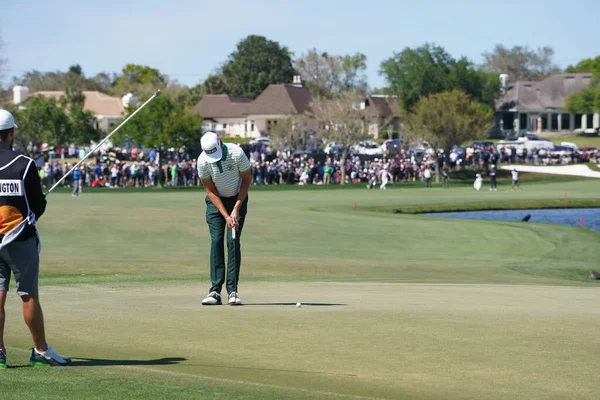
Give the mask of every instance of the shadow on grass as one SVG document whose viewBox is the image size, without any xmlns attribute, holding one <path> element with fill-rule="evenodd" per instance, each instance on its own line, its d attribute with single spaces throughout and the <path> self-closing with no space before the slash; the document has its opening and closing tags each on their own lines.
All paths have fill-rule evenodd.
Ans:
<svg viewBox="0 0 600 400">
<path fill-rule="evenodd" d="M 166 365 L 175 365 L 188 359 L 181 357 L 172 357 L 170 358 L 166 358 L 147 360 L 125 360 L 103 359 L 81 358 L 74 358 L 70 366 L 80 367 L 91 366 L 143 366 Z"/>
<path fill-rule="evenodd" d="M 275 302 L 273 303 L 246 303 L 243 305 L 248 306 L 296 306 L 296 303 Z M 324 303 L 323 303 L 301 303 L 303 307 L 304 306 L 320 306 L 324 307 L 337 306 L 347 306 L 347 304 Z"/>
<path fill-rule="evenodd" d="M 182 357 L 176 357 L 147 360 L 122 360 L 104 359 L 78 358 L 74 357 L 72 362 L 68 367 L 83 367 L 106 366 L 144 366 L 167 365 L 176 365 L 183 361 L 187 361 L 187 359 Z M 27 365 L 12 365 L 7 367 L 10 369 L 25 368 L 41 368 L 39 367 L 31 367 Z"/>
</svg>

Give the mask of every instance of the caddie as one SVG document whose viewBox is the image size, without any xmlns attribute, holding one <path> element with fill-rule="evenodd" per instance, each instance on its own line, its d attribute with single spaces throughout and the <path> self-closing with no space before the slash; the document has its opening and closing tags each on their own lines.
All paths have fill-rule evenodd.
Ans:
<svg viewBox="0 0 600 400">
<path fill-rule="evenodd" d="M 198 173 L 207 193 L 206 200 L 206 218 L 211 238 L 210 263 L 210 277 L 212 285 L 206 298 L 202 300 L 202 305 L 222 305 L 221 295 L 222 287 L 225 282 L 225 268 L 224 245 L 225 232 L 227 232 L 227 247 L 228 251 L 226 287 L 229 305 L 243 305 L 238 293 L 238 285 L 241 262 L 241 251 L 240 241 L 247 211 L 248 195 L 251 180 L 250 163 L 242 148 L 235 144 L 222 142 L 215 132 L 206 132 L 201 139 L 202 152 L 198 159 Z M 232 230 L 236 230 L 236 239 L 232 239 Z"/>
<path fill-rule="evenodd" d="M 31 159 L 13 151 L 12 146 L 17 126 L 12 115 L 7 111 L 0 108 L 0 369 L 6 369 L 6 350 L 4 342 L 5 304 L 9 287 L 11 272 L 15 276 L 17 293 L 22 299 L 24 319 L 30 331 L 34 344 L 29 362 L 30 366 L 61 366 L 71 364 L 71 359 L 58 354 L 46 341 L 43 315 L 38 294 L 39 254 L 41 245 L 35 224 L 46 210 L 46 200 L 41 187 L 40 177 L 35 162 Z"/>
</svg>

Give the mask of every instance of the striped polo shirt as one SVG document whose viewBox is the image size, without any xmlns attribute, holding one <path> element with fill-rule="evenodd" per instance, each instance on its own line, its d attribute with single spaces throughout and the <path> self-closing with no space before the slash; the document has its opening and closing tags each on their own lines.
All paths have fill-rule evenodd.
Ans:
<svg viewBox="0 0 600 400">
<path fill-rule="evenodd" d="M 198 159 L 198 172 L 201 180 L 211 179 L 215 186 L 220 197 L 232 197 L 238 195 L 242 181 L 239 173 L 250 170 L 250 164 L 249 160 L 243 151 L 238 145 L 230 143 L 223 143 L 223 155 L 220 161 L 212 163 L 209 162 L 204 152 L 202 152 Z"/>
</svg>

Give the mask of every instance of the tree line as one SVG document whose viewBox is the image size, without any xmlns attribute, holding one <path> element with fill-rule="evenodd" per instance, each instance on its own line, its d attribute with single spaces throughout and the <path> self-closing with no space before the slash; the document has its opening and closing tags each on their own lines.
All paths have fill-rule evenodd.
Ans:
<svg viewBox="0 0 600 400">
<path fill-rule="evenodd" d="M 348 118 L 364 118 L 348 110 L 335 113 L 342 105 L 352 108 L 358 98 L 372 92 L 397 96 L 405 133 L 426 137 L 444 149 L 461 138 L 473 139 L 485 137 L 493 121 L 493 109 L 501 90 L 498 75 L 507 72 L 511 81 L 541 79 L 560 70 L 553 62 L 554 51 L 549 47 L 531 49 L 525 46 L 506 47 L 498 44 L 492 51 L 483 53 L 483 63 L 478 65 L 465 57 L 455 58 L 440 46 L 430 43 L 396 52 L 381 62 L 379 73 L 387 82 L 384 88 L 369 88 L 366 77 L 367 57 L 361 53 L 338 55 L 314 48 L 296 56 L 285 46 L 259 35 L 250 35 L 239 42 L 229 57 L 202 82 L 192 87 L 185 86 L 151 66 L 128 64 L 118 73 L 101 73 L 88 77 L 79 65 L 72 65 L 67 71 L 43 72 L 32 70 L 12 79 L 12 83 L 27 86 L 33 92 L 43 90 L 65 90 L 65 95 L 60 101 L 33 96 L 23 109 L 12 107 L 23 127 L 20 131 L 22 145 L 45 142 L 54 145 L 73 142 L 82 146 L 98 140 L 101 134 L 96 127 L 93 115 L 83 109 L 83 90 L 94 90 L 120 97 L 131 92 L 142 102 L 158 89 L 162 90 L 162 95 L 147 107 L 142 118 L 134 119 L 124 126 L 117 139 L 147 147 L 197 145 L 201 134 L 201 119 L 194 107 L 205 94 L 227 94 L 255 99 L 269 84 L 291 83 L 293 76 L 300 75 L 319 105 L 321 118 L 319 124 L 323 138 L 340 141 L 340 133 L 332 127 L 351 126 Z M 591 88 L 568 99 L 567 108 L 573 112 L 589 112 L 600 109 L 600 86 L 598 79 L 600 56 L 569 67 L 566 72 L 591 72 L 597 75 Z M 349 132 L 343 141 L 352 141 L 365 137 L 365 130 L 358 133 L 356 129 L 342 129 Z M 298 137 L 289 124 L 280 124 L 287 127 L 288 138 L 280 138 L 282 142 L 296 143 Z M 9 109 L 10 90 L 4 90 L 0 95 L 0 101 Z M 0 77 L 6 62 L 0 42 Z M 124 118 L 136 109 L 131 105 Z M 296 120 L 294 127 L 307 125 Z"/>
</svg>

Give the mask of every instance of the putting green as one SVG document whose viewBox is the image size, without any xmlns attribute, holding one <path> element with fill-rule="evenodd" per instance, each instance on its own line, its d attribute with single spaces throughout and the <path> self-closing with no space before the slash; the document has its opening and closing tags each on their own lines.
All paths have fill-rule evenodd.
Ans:
<svg viewBox="0 0 600 400">
<path fill-rule="evenodd" d="M 437 189 L 397 189 L 369 191 L 365 189 L 297 191 L 251 191 L 248 221 L 242 236 L 243 250 L 242 280 L 324 280 L 347 281 L 577 284 L 576 280 L 585 281 L 593 260 L 598 260 L 600 232 L 544 224 L 445 219 L 371 212 L 370 208 L 419 204 L 462 203 L 554 199 L 563 199 L 566 192 L 571 200 L 600 198 L 600 181 L 590 180 L 562 183 L 529 185 L 525 179 L 523 191 L 511 192 L 506 185 L 498 192 L 476 192 L 469 188 Z M 84 195 L 79 200 L 60 194 L 50 198 L 47 214 L 39 222 L 44 248 L 42 255 L 43 271 L 46 276 L 83 282 L 93 280 L 95 274 L 128 275 L 117 280 L 132 280 L 174 277 L 180 279 L 207 279 L 207 263 L 209 252 L 209 238 L 204 216 L 204 195 L 200 191 L 186 192 L 114 193 Z M 357 211 L 352 210 L 356 201 Z"/>
<path fill-rule="evenodd" d="M 214 379 L 232 380 L 234 388 L 245 384 L 251 389 L 280 388 L 285 395 L 316 398 L 326 393 L 395 399 L 404 396 L 418 398 L 594 398 L 596 365 L 600 351 L 593 343 L 600 325 L 600 290 L 592 288 L 494 285 L 280 283 L 251 283 L 244 285 L 245 307 L 204 307 L 199 304 L 202 285 L 178 284 L 109 287 L 95 286 L 46 287 L 44 295 L 45 312 L 54 346 L 84 359 L 75 361 L 76 367 L 61 372 L 55 378 L 69 380 L 76 375 L 103 377 L 117 370 L 142 383 L 149 376 L 168 387 L 174 378 L 186 377 L 185 387 L 192 391 Z M 12 350 L 25 349 L 29 344 L 26 330 L 20 319 L 15 298 L 9 306 L 8 335 Z M 10 388 L 40 373 L 25 369 L 8 369 Z M 23 364 L 28 356 L 22 351 L 15 351 L 21 360 L 8 359 L 13 363 Z M 125 386 L 124 398 L 136 393 Z M 302 308 L 294 307 L 297 301 L 304 303 Z M 42 374 L 57 374 L 53 370 Z"/>
<path fill-rule="evenodd" d="M 377 212 L 371 209 L 421 204 L 562 199 L 566 191 L 571 199 L 598 199 L 600 181 L 583 181 L 529 184 L 524 173 L 524 191 L 474 192 L 471 188 L 429 189 L 270 191 L 250 191 L 250 212 L 243 238 L 243 262 L 240 291 L 245 307 L 202 307 L 199 302 L 208 289 L 208 231 L 204 221 L 204 195 L 198 191 L 134 193 L 93 193 L 74 199 L 64 194 L 53 194 L 39 226 L 43 239 L 41 291 L 50 342 L 59 350 L 75 357 L 75 367 L 59 369 L 10 368 L 0 373 L 4 398 L 22 398 L 37 394 L 42 383 L 48 398 L 186 398 L 235 399 L 422 398 L 432 399 L 473 398 L 597 398 L 595 378 L 600 352 L 595 344 L 600 322 L 600 283 L 587 280 L 588 271 L 600 266 L 600 232 L 544 224 L 442 219 Z M 7 305 L 6 339 L 11 367 L 25 364 L 31 343 L 21 318 L 19 301 L 12 292 Z"/>
</svg>

